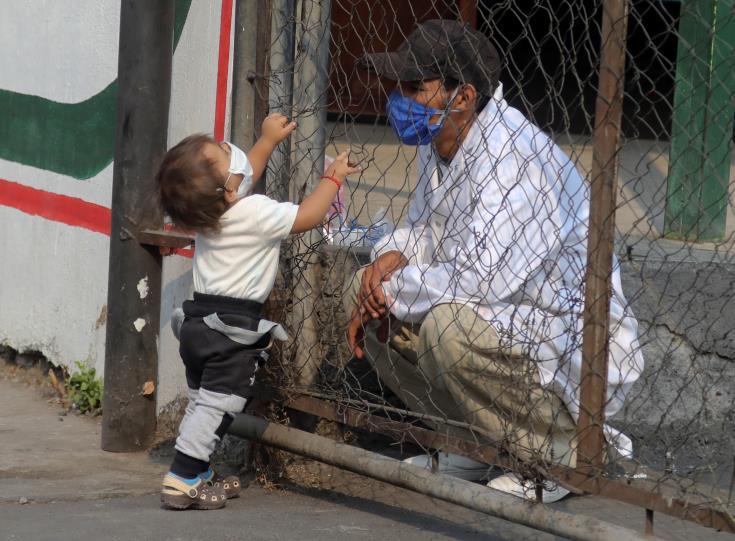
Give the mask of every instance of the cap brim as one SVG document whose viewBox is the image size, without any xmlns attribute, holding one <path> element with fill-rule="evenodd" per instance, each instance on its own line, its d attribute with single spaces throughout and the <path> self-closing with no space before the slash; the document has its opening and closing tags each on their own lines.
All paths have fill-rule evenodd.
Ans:
<svg viewBox="0 0 735 541">
<path fill-rule="evenodd" d="M 440 76 L 432 71 L 418 66 L 413 58 L 403 52 L 390 52 L 386 53 L 378 53 L 366 54 L 357 61 L 357 67 L 369 70 L 374 72 L 381 76 L 394 81 L 417 81 L 436 78 Z"/>
</svg>

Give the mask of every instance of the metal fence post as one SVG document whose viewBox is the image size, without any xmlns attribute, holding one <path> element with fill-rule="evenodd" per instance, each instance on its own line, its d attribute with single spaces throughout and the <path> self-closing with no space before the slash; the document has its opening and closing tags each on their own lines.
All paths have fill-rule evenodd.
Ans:
<svg viewBox="0 0 735 541">
<path fill-rule="evenodd" d="M 161 283 L 161 257 L 156 247 L 142 246 L 136 239 L 137 233 L 146 227 L 161 228 L 162 216 L 153 204 L 155 188 L 153 180 L 156 166 L 166 150 L 173 48 L 174 0 L 159 1 L 131 0 L 122 3 L 120 19 L 117 120 L 113 175 L 112 218 L 110 244 L 103 410 L 101 445 L 104 450 L 122 452 L 145 448 L 154 435 L 156 416 L 155 394 L 144 392 L 144 384 L 157 380 L 158 339 Z"/>
<path fill-rule="evenodd" d="M 268 96 L 270 112 L 279 112 L 290 118 L 292 114 L 293 102 L 294 57 L 295 45 L 295 25 L 296 9 L 295 0 L 271 0 L 271 34 L 269 83 Z M 289 180 L 291 137 L 277 146 L 271 157 L 268 169 L 268 177 L 267 181 L 269 189 L 279 200 L 285 200 L 289 198 L 289 191 L 288 186 Z"/>
<path fill-rule="evenodd" d="M 590 472 L 587 468 L 601 466 L 604 458 L 604 440 L 603 427 L 607 388 L 610 296 L 615 224 L 617 159 L 622 111 L 627 21 L 627 0 L 604 0 L 603 5 L 601 54 L 593 142 L 593 161 L 591 177 L 591 192 L 587 271 L 586 276 L 583 345 L 583 360 L 581 373 L 580 410 L 578 429 L 578 466 Z"/>
<path fill-rule="evenodd" d="M 270 0 L 257 0 L 236 3 L 235 12 L 235 23 L 231 125 L 231 139 L 234 144 L 244 149 L 251 147 L 257 138 L 259 130 L 268 108 L 268 97 L 267 76 L 268 66 L 266 53 L 270 40 Z M 259 182 L 255 187 L 255 192 L 265 193 L 265 182 Z"/>
<path fill-rule="evenodd" d="M 305 0 L 302 4 L 298 47 L 300 59 L 298 67 L 294 95 L 294 107 L 299 125 L 291 140 L 295 146 L 294 157 L 294 173 L 291 198 L 298 203 L 304 193 L 310 193 L 323 173 L 326 132 L 326 105 L 330 60 L 329 56 L 331 8 L 331 2 L 324 0 Z M 316 377 L 322 355 L 319 343 L 319 332 L 316 314 L 316 303 L 320 290 L 321 273 L 319 268 L 318 255 L 313 248 L 321 239 L 321 232 L 313 230 L 297 238 L 294 252 L 301 256 L 295 259 L 293 297 L 292 330 L 296 337 L 295 372 L 294 383 L 301 388 L 310 385 Z"/>
</svg>

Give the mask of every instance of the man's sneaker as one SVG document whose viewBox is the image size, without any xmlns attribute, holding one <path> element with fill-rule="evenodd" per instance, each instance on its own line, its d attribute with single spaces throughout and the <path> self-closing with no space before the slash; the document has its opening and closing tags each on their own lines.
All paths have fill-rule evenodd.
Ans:
<svg viewBox="0 0 735 541">
<path fill-rule="evenodd" d="M 223 489 L 227 499 L 237 498 L 242 488 L 239 477 L 234 475 L 225 477 L 217 473 L 211 468 L 206 472 L 200 474 L 200 477 L 210 486 Z"/>
<path fill-rule="evenodd" d="M 470 481 L 479 481 L 487 478 L 492 466 L 456 454 L 440 453 L 436 456 L 437 464 L 437 472 Z M 403 462 L 425 468 L 429 470 L 433 470 L 432 465 L 433 457 L 427 454 L 422 454 L 402 460 Z"/>
<path fill-rule="evenodd" d="M 509 473 L 500 476 L 487 483 L 487 487 L 530 501 L 536 501 L 535 481 L 524 479 L 513 473 Z M 552 503 L 560 500 L 569 494 L 569 491 L 558 485 L 552 485 L 547 482 L 542 490 L 542 503 Z"/>
<path fill-rule="evenodd" d="M 191 485 L 183 479 L 173 474 L 169 473 L 164 477 L 160 500 L 163 508 L 180 510 L 187 509 L 196 509 L 205 510 L 218 509 L 225 506 L 227 498 L 225 494 L 224 489 L 208 485 L 205 481 L 200 478 Z"/>
</svg>

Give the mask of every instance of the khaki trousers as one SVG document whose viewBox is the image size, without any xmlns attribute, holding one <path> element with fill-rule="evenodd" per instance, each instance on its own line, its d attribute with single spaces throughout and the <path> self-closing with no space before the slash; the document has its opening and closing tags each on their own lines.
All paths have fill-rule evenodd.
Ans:
<svg viewBox="0 0 735 541">
<path fill-rule="evenodd" d="M 479 317 L 471 306 L 456 304 L 444 304 L 433 307 L 419 326 L 402 323 L 392 324 L 388 343 L 381 343 L 375 335 L 376 324 L 366 325 L 365 352 L 382 382 L 401 398 L 410 410 L 449 420 L 462 421 L 470 425 L 471 429 L 432 422 L 433 428 L 455 436 L 491 444 L 526 462 L 546 462 L 574 466 L 576 458 L 576 426 L 566 407 L 557 395 L 541 386 L 535 362 L 521 353 L 520 347 L 501 344 L 498 333 L 488 322 Z M 363 272 L 361 268 L 348 285 L 343 298 L 349 315 L 355 306 Z"/>
</svg>

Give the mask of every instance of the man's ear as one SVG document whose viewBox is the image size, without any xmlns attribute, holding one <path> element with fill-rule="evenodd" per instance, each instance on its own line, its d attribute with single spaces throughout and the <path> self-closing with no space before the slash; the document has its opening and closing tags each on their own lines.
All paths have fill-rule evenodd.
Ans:
<svg viewBox="0 0 735 541">
<path fill-rule="evenodd" d="M 469 110 L 474 111 L 476 106 L 478 96 L 477 91 L 473 85 L 467 82 L 460 87 L 452 107 L 464 111 Z"/>
</svg>

